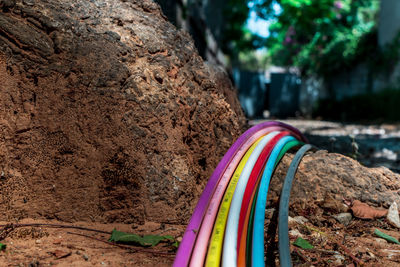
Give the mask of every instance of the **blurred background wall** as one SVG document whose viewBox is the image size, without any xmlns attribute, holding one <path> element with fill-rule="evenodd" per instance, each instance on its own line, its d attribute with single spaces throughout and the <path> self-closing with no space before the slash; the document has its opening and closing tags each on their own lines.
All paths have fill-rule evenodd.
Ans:
<svg viewBox="0 0 400 267">
<path fill-rule="evenodd" d="M 370 112 L 376 117 L 391 117 L 386 114 L 393 111 L 384 111 L 386 91 L 397 91 L 400 86 L 400 37 L 400 0 L 332 0 L 317 2 L 306 0 L 277 1 L 273 0 L 212 0 L 156 0 L 161 6 L 164 13 L 172 23 L 191 34 L 201 56 L 206 60 L 223 68 L 227 71 L 238 90 L 239 100 L 248 118 L 272 117 L 276 118 L 297 117 L 325 117 L 329 119 L 359 119 L 354 111 L 360 108 L 356 101 L 371 102 L 376 98 L 376 111 Z M 347 110 L 346 105 L 341 102 L 351 101 L 356 103 L 353 111 Z M 337 115 L 339 107 L 344 111 Z M 397 92 L 393 96 L 398 101 Z"/>
</svg>

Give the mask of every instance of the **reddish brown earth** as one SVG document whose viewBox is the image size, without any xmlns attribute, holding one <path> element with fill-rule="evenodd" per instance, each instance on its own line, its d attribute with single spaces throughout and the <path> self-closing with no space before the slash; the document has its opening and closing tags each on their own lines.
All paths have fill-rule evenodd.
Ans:
<svg viewBox="0 0 400 267">
<path fill-rule="evenodd" d="M 175 253 L 172 247 L 167 244 L 161 244 L 154 248 L 142 248 L 130 247 L 130 249 L 124 249 L 93 239 L 73 234 L 74 233 L 83 234 L 103 240 L 107 241 L 110 235 L 93 233 L 74 229 L 59 229 L 39 227 L 27 227 L 15 229 L 2 243 L 8 244 L 6 250 L 0 253 L 0 266 L 115 266 L 170 266 L 174 258 Z M 84 222 L 77 222 L 72 225 L 92 228 L 105 231 L 112 231 L 113 228 L 128 232 L 134 232 L 140 234 L 157 234 L 164 235 L 168 234 L 177 235 L 182 230 L 182 226 L 176 226 L 162 225 L 158 223 L 146 223 L 133 229 L 131 225 L 115 223 L 111 224 L 92 223 Z M 58 223 L 54 221 L 49 221 L 25 219 L 20 223 Z"/>
</svg>

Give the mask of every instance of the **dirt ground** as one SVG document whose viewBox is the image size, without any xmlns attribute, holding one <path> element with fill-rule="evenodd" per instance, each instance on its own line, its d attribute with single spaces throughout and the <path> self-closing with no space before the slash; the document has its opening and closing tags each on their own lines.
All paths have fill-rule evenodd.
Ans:
<svg viewBox="0 0 400 267">
<path fill-rule="evenodd" d="M 161 243 L 154 247 L 143 248 L 130 245 L 130 249 L 118 247 L 102 241 L 107 241 L 110 235 L 75 229 L 44 227 L 20 227 L 10 232 L 2 242 L 7 245 L 6 249 L 0 253 L 1 266 L 114 266 L 172 266 L 176 250 L 171 244 Z M 384 219 L 364 220 L 353 218 L 350 223 L 346 226 L 335 220 L 327 208 L 319 211 L 303 209 L 290 209 L 289 234 L 292 243 L 299 236 L 307 240 L 315 247 L 311 250 L 305 250 L 291 245 L 293 266 L 362 266 L 398 266 L 400 262 L 400 245 L 390 243 L 374 235 L 374 230 L 378 229 L 396 238 L 400 238 L 400 232 L 389 224 Z M 38 223 L 46 223 L 78 226 L 110 232 L 115 228 L 122 231 L 142 234 L 171 235 L 179 239 L 183 234 L 186 225 L 175 225 L 147 222 L 143 225 L 127 224 L 105 224 L 82 222 L 70 224 L 63 222 L 25 219 L 17 222 L 21 224 Z M 277 239 L 274 239 L 275 243 L 268 243 L 267 253 L 273 248 L 267 262 L 272 265 L 275 257 L 275 265 L 279 266 L 278 254 L 276 248 Z M 268 209 L 267 214 L 266 232 L 277 224 L 270 224 L 274 209 Z M 266 240 L 271 239 L 270 235 L 266 233 Z M 3 225 L 10 222 L 0 222 Z M 81 236 L 76 234 L 82 234 L 87 236 Z"/>
<path fill-rule="evenodd" d="M 122 248 L 100 240 L 107 241 L 111 235 L 75 229 L 56 228 L 46 227 L 22 227 L 14 230 L 1 242 L 7 245 L 6 249 L 0 253 L 0 266 L 30 266 L 34 267 L 43 266 L 161 266 L 170 266 L 173 261 L 176 249 L 171 244 L 161 243 L 154 247 L 145 248 L 132 246 Z M 146 234 L 179 236 L 184 229 L 183 225 L 168 225 L 149 222 L 139 226 L 130 224 L 105 224 L 82 222 L 67 224 L 64 222 L 25 219 L 19 222 L 20 224 L 37 223 L 46 223 L 78 226 L 110 232 L 115 228 L 120 231 L 133 232 L 142 235 Z M 76 234 L 82 234 L 88 236 L 81 236 Z M 2 225 L 9 222 L 1 222 Z M 97 239 L 89 238 L 93 237 Z"/>
<path fill-rule="evenodd" d="M 291 245 L 291 253 L 294 266 L 395 266 L 399 266 L 400 262 L 400 248 L 398 244 L 389 243 L 385 240 L 374 235 L 375 228 L 398 239 L 400 236 L 400 232 L 395 228 L 388 224 L 385 219 L 365 220 L 353 218 L 349 224 L 345 226 L 334 219 L 333 214 L 325 210 L 321 215 L 311 215 L 309 210 L 291 210 L 290 213 L 293 217 L 289 217 L 289 237 L 292 244 L 299 237 L 305 239 L 315 247 L 309 250 L 304 249 Z M 273 251 L 268 261 L 272 267 L 273 258 L 275 258 L 275 264 L 279 267 L 279 255 L 276 249 L 278 240 L 274 239 L 276 243 L 269 243 L 268 247 L 272 247 Z M 270 219 L 273 210 L 269 210 Z M 265 225 L 268 229 L 269 224 Z M 270 238 L 266 235 L 266 239 Z"/>
</svg>

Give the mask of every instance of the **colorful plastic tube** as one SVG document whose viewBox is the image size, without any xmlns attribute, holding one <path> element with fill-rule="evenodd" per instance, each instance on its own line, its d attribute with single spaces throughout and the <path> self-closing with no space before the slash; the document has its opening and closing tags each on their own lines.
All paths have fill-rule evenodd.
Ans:
<svg viewBox="0 0 400 267">
<path fill-rule="evenodd" d="M 313 148 L 313 146 L 306 144 L 297 152 L 292 161 L 288 169 L 288 171 L 284 181 L 280 197 L 279 211 L 278 222 L 278 240 L 279 250 L 280 266 L 285 267 L 291 267 L 292 263 L 290 253 L 290 247 L 288 230 L 288 218 L 289 206 L 290 194 L 292 186 L 293 181 L 299 165 L 306 152 Z"/>
<path fill-rule="evenodd" d="M 243 196 L 243 200 L 241 205 L 239 221 L 238 230 L 238 236 L 240 237 L 242 233 L 245 222 L 245 215 L 251 203 L 252 196 L 254 192 L 257 187 L 259 179 L 265 166 L 267 160 L 275 145 L 281 138 L 285 136 L 290 135 L 290 133 L 285 131 L 286 132 L 282 132 L 273 138 L 264 149 L 260 155 L 253 169 Z M 237 248 L 239 248 L 240 238 L 237 241 Z"/>
<path fill-rule="evenodd" d="M 237 192 L 244 191 L 245 188 L 238 188 L 240 182 L 243 177 L 244 181 L 241 186 L 246 186 L 248 178 L 256 160 L 261 152 L 260 151 L 264 145 L 260 143 L 252 153 L 249 159 L 246 158 L 245 167 L 240 166 L 238 167 L 239 173 L 236 170 L 225 193 L 224 199 L 221 203 L 213 231 L 206 260 L 206 266 L 220 266 L 221 254 L 226 255 L 233 256 L 233 254 L 222 253 L 222 246 L 231 240 L 224 242 L 224 236 L 226 237 L 233 234 L 234 229 L 226 230 L 226 226 L 230 224 L 229 215 L 239 215 L 241 200 L 238 204 L 237 207 L 232 205 L 233 197 Z M 236 243 L 237 233 L 233 243 L 233 251 L 236 257 Z M 230 262 L 227 262 L 225 266 L 230 266 Z M 239 219 L 238 217 L 236 221 L 236 227 Z"/>
<path fill-rule="evenodd" d="M 236 154 L 225 170 L 223 175 L 218 184 L 217 188 L 212 196 L 197 237 L 192 256 L 190 262 L 191 267 L 203 266 L 204 261 L 210 236 L 214 225 L 215 218 L 219 208 L 220 203 L 222 199 L 227 186 L 243 155 L 248 149 L 242 149 Z M 253 144 L 255 140 L 266 134 L 271 130 L 280 130 L 280 127 L 268 127 L 259 131 L 252 136 L 242 147 L 249 148 Z"/>
<path fill-rule="evenodd" d="M 260 142 L 263 139 L 259 139 L 252 146 L 245 155 L 238 166 L 232 178 L 229 183 L 220 206 L 215 223 L 210 242 L 206 259 L 205 267 L 216 267 L 220 266 L 222 250 L 222 246 L 225 230 L 226 222 L 228 215 L 229 209 L 236 186 L 240 176 L 242 172 L 254 151 L 258 147 Z"/>
<path fill-rule="evenodd" d="M 265 266 L 264 257 L 264 230 L 265 212 L 267 197 L 268 190 L 270 181 L 272 175 L 279 155 L 285 144 L 296 139 L 291 136 L 286 136 L 279 141 L 273 150 L 267 163 L 261 179 L 258 193 L 256 203 L 254 216 L 252 242 L 252 266 L 261 267 Z"/>
<path fill-rule="evenodd" d="M 256 180 L 264 165 L 266 160 L 276 143 L 282 138 L 290 134 L 289 132 L 283 132 L 276 136 L 262 148 L 263 150 L 257 153 L 252 154 L 249 161 L 246 165 L 240 177 L 233 196 L 231 205 L 230 205 L 223 246 L 222 265 L 224 267 L 234 267 L 237 263 L 237 248 L 239 232 L 239 223 L 241 218 L 244 219 L 245 213 L 242 213 L 242 217 L 240 217 L 241 213 L 241 209 L 244 205 L 243 200 L 247 201 L 247 206 L 250 199 L 251 193 L 244 198 L 245 192 L 255 188 Z"/>
<path fill-rule="evenodd" d="M 255 196 L 258 191 L 258 187 L 265 165 L 267 158 L 263 159 L 261 154 L 260 156 L 258 164 L 262 164 L 262 169 L 258 170 L 255 165 L 254 171 L 254 175 L 257 175 L 257 179 L 253 187 L 247 187 L 245 193 L 251 192 L 250 196 L 246 201 L 245 197 L 241 208 L 240 222 L 239 220 L 238 244 L 237 255 L 238 255 L 237 264 L 239 266 L 246 266 L 246 251 L 247 245 L 250 249 L 252 244 L 247 242 L 252 234 L 252 227 L 250 226 L 251 230 L 249 232 L 249 223 L 253 224 L 250 218 L 250 214 L 253 206 L 255 206 L 255 202 L 254 200 Z M 279 162 L 283 157 L 286 152 L 294 147 L 303 144 L 295 140 L 286 143 L 286 144 L 281 151 L 278 157 L 274 167 L 276 167 Z M 275 143 L 273 140 L 270 141 L 271 146 L 268 156 L 276 144 L 280 139 L 278 135 L 273 139 L 277 139 Z M 249 267 L 251 264 L 251 256 L 248 252 L 248 259 Z M 240 232 L 240 227 L 243 229 Z"/>
<path fill-rule="evenodd" d="M 184 235 L 181 243 L 178 249 L 173 267 L 180 267 L 188 265 L 196 238 L 198 232 L 210 200 L 216 189 L 217 185 L 223 174 L 226 168 L 236 153 L 238 153 L 247 140 L 251 138 L 257 132 L 266 128 L 275 126 L 284 128 L 290 131 L 300 139 L 304 141 L 307 141 L 305 137 L 295 128 L 289 125 L 279 122 L 265 122 L 255 126 L 248 130 L 235 142 L 224 156 L 211 176 L 197 204 Z"/>
<path fill-rule="evenodd" d="M 199 232 L 196 241 L 190 261 L 190 267 L 198 267 L 203 266 L 204 261 L 210 236 L 213 228 L 216 215 L 218 211 L 219 207 L 221 201 L 227 186 L 236 167 L 242 156 L 243 150 L 242 150 L 236 154 L 226 169 L 218 185 L 216 190 L 213 195 L 204 218 Z M 261 136 L 261 133 L 270 131 L 275 130 L 288 130 L 282 127 L 272 126 L 263 129 L 256 133 L 253 137 Z M 252 138 L 250 138 L 243 147 L 250 147 L 252 143 Z M 295 132 L 290 133 L 297 136 Z"/>
<path fill-rule="evenodd" d="M 241 159 L 241 155 L 236 154 L 234 158 L 226 170 L 223 177 L 218 185 L 217 189 L 213 195 L 201 226 L 200 231 L 198 235 L 190 262 L 190 267 L 196 267 L 203 266 L 204 261 L 207 250 L 208 243 L 218 209 L 226 188 L 228 184 L 232 177 L 241 175 L 241 166 L 243 166 L 247 159 L 246 155 L 238 166 L 237 162 Z M 280 132 L 277 131 L 273 131 L 275 132 L 268 133 L 266 137 L 266 143 Z M 281 129 L 278 127 L 266 128 L 265 131 L 269 131 L 271 129 Z M 234 169 L 235 173 L 231 176 Z M 262 130 L 258 133 L 264 133 Z"/>
</svg>

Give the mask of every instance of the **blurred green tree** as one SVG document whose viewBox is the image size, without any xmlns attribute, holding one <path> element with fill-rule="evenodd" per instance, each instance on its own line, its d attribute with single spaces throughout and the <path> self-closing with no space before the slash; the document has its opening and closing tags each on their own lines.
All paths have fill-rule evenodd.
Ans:
<svg viewBox="0 0 400 267">
<path fill-rule="evenodd" d="M 222 49 L 229 56 L 232 65 L 236 67 L 240 66 L 241 69 L 251 71 L 258 71 L 266 68 L 270 60 L 266 53 L 262 53 L 262 50 L 257 51 L 255 50 L 265 47 L 265 38 L 253 33 L 246 25 L 250 13 L 252 0 L 228 0 L 224 11 L 224 15 L 226 22 L 223 36 Z"/>
<path fill-rule="evenodd" d="M 249 15 L 250 10 L 248 6 L 249 0 L 228 0 L 226 7 L 224 11 L 224 15 L 226 19 L 225 29 L 223 37 L 223 44 L 222 48 L 225 53 L 232 55 L 237 54 L 241 51 L 247 51 L 252 50 L 257 47 L 253 43 L 258 38 L 243 26 L 244 25 Z"/>
<path fill-rule="evenodd" d="M 273 64 L 284 66 L 298 66 L 303 75 L 316 74 L 324 77 L 328 77 L 337 71 L 352 67 L 357 62 L 365 61 L 369 55 L 373 55 L 377 48 L 377 12 L 379 8 L 380 0 L 320 0 L 316 1 L 310 0 L 253 0 L 253 7 L 261 18 L 273 21 L 269 29 L 270 35 L 264 44 L 268 49 Z"/>
</svg>

